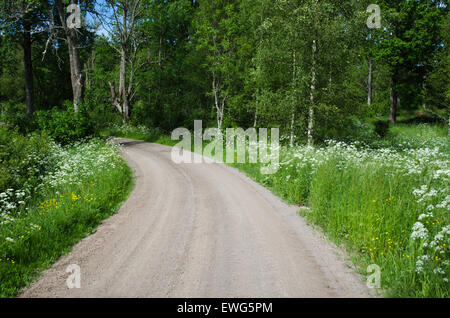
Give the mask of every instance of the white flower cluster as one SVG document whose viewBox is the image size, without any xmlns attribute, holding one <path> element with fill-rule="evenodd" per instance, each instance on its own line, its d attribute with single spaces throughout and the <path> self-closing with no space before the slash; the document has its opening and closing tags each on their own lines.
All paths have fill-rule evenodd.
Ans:
<svg viewBox="0 0 450 318">
<path fill-rule="evenodd" d="M 427 239 L 428 237 L 428 231 L 424 225 L 420 222 L 416 222 L 413 227 L 412 230 L 411 238 L 414 239 Z"/>
<path fill-rule="evenodd" d="M 0 225 L 9 223 L 14 222 L 15 218 L 21 215 L 22 208 L 25 204 L 25 200 L 28 200 L 29 196 L 29 190 L 27 187 L 26 189 L 16 190 L 12 189 L 8 189 L 4 192 L 0 193 Z"/>
<path fill-rule="evenodd" d="M 311 173 L 314 173 L 316 168 L 322 163 L 334 158 L 339 160 L 338 165 L 339 169 L 344 169 L 348 163 L 355 163 L 369 167 L 383 165 L 381 166 L 394 168 L 398 173 L 421 176 L 425 173 L 442 184 L 448 184 L 450 173 L 449 154 L 440 150 L 440 147 L 411 149 L 407 147 L 401 150 L 388 148 L 374 149 L 362 146 L 359 142 L 347 143 L 329 140 L 326 147 L 317 147 L 317 148 L 305 146 L 287 147 L 282 147 L 281 151 L 287 168 L 299 168 L 307 166 L 312 168 Z M 293 157 L 295 160 L 290 161 Z"/>
<path fill-rule="evenodd" d="M 149 128 L 143 125 L 134 126 L 129 124 L 125 124 L 119 125 L 115 124 L 111 126 L 111 129 L 124 135 L 133 135 L 137 134 L 139 135 L 148 136 L 152 134 L 152 130 Z"/>
<path fill-rule="evenodd" d="M 56 188 L 64 184 L 81 184 L 81 180 L 93 175 L 96 171 L 106 170 L 114 168 L 117 162 L 117 147 L 112 145 L 106 146 L 98 140 L 94 139 L 87 142 L 81 142 L 77 143 L 71 147 L 61 148 L 59 152 L 56 155 L 57 158 L 56 169 L 52 172 L 46 175 L 43 179 L 44 184 Z"/>
<path fill-rule="evenodd" d="M 448 144 L 448 139 L 442 138 L 435 142 L 428 140 L 423 144 L 419 139 L 411 143 L 406 141 L 394 148 L 384 148 L 374 149 L 366 147 L 357 142 L 351 143 L 328 141 L 327 146 L 314 148 L 305 146 L 287 147 L 281 147 L 281 175 L 286 176 L 284 180 L 292 180 L 291 175 L 300 169 L 309 174 L 314 175 L 319 167 L 330 160 L 336 163 L 336 167 L 341 170 L 345 170 L 350 165 L 355 165 L 369 169 L 374 168 L 387 168 L 386 171 L 407 176 L 414 180 L 410 190 L 414 196 L 419 210 L 418 218 L 412 227 L 410 235 L 411 240 L 420 246 L 418 256 L 416 253 L 416 272 L 421 273 L 425 271 L 432 274 L 448 276 L 450 270 L 448 264 L 449 226 L 444 223 L 449 219 L 436 217 L 446 215 L 450 209 L 450 189 L 448 185 L 450 180 L 450 156 Z M 414 188 L 418 181 L 422 185 Z"/>
<path fill-rule="evenodd" d="M 430 259 L 431 258 L 427 255 L 423 255 L 419 257 L 419 258 L 416 262 L 416 272 L 420 273 L 424 271 L 424 269 L 425 263 L 429 261 Z"/>
<path fill-rule="evenodd" d="M 48 188 L 57 188 L 63 185 L 74 184 L 80 184 L 83 179 L 99 171 L 103 171 L 115 167 L 119 159 L 118 152 L 119 146 L 111 144 L 106 145 L 98 139 L 93 139 L 85 142 L 79 142 L 71 146 L 63 147 L 53 143 L 53 155 L 48 158 L 43 159 L 51 168 L 47 174 L 39 177 L 39 183 L 34 187 L 28 184 L 24 184 L 22 189 L 15 190 L 11 188 L 0 194 L 0 226 L 12 223 L 22 215 L 26 210 L 26 203 L 30 198 L 32 194 Z M 31 229 L 37 228 L 32 225 Z"/>
</svg>

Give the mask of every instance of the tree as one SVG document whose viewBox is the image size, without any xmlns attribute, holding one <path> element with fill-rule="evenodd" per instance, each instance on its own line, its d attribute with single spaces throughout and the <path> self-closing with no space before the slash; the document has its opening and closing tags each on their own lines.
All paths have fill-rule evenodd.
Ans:
<svg viewBox="0 0 450 318">
<path fill-rule="evenodd" d="M 30 119 L 34 110 L 34 98 L 33 77 L 32 54 L 32 33 L 37 31 L 41 18 L 40 16 L 44 5 L 34 0 L 25 0 L 23 1 L 16 0 L 12 1 L 2 1 L 0 4 L 0 30 L 3 30 L 8 33 L 13 35 L 16 40 L 22 45 L 23 53 L 25 88 L 26 110 L 26 117 Z"/>
<path fill-rule="evenodd" d="M 432 60 L 441 43 L 440 34 L 440 27 L 445 7 L 441 6 L 441 2 L 432 0 L 422 1 L 403 1 L 391 0 L 383 2 L 382 7 L 384 32 L 376 49 L 377 58 L 382 59 L 389 67 L 391 76 L 390 83 L 390 111 L 389 118 L 390 122 L 396 122 L 399 99 L 403 104 L 418 105 L 424 81 L 429 72 Z"/>
<path fill-rule="evenodd" d="M 78 113 L 79 106 L 83 99 L 84 84 L 83 82 L 82 65 L 80 60 L 80 56 L 78 40 L 77 28 L 67 24 L 65 13 L 65 7 L 62 0 L 55 0 L 55 4 L 59 15 L 61 24 L 66 37 L 68 47 L 69 55 L 70 66 L 71 80 L 73 96 L 73 101 L 74 111 Z M 70 5 L 79 5 L 78 0 L 70 0 Z"/>
<path fill-rule="evenodd" d="M 425 88 L 426 87 L 424 99 L 422 106 L 425 112 L 444 121 L 447 121 L 448 127 L 448 135 L 450 136 L 450 70 L 450 13 L 447 13 L 441 30 L 441 34 L 443 39 L 443 44 L 440 48 L 432 65 L 433 69 L 426 78 Z"/>
<path fill-rule="evenodd" d="M 111 27 L 104 26 L 108 30 L 110 34 L 116 41 L 117 46 L 116 49 L 120 56 L 119 85 L 117 90 L 114 81 L 109 82 L 110 87 L 111 99 L 112 104 L 120 113 L 124 122 L 128 121 L 130 117 L 130 100 L 134 93 L 134 89 L 133 82 L 136 69 L 136 61 L 141 45 L 142 38 L 138 37 L 136 33 L 137 26 L 140 22 L 145 6 L 145 1 L 137 0 L 124 0 L 120 1 L 106 1 L 108 7 L 112 15 L 107 18 L 106 23 L 110 23 Z"/>
<path fill-rule="evenodd" d="M 201 2 L 194 22 L 195 32 L 194 36 L 196 43 L 196 49 L 204 52 L 206 61 L 203 66 L 209 72 L 211 81 L 212 95 L 214 99 L 214 107 L 216 111 L 217 127 L 221 128 L 224 118 L 227 99 L 230 97 L 232 80 L 236 75 L 236 38 L 238 27 L 236 23 L 238 6 L 234 1 L 216 0 L 207 0 Z"/>
</svg>

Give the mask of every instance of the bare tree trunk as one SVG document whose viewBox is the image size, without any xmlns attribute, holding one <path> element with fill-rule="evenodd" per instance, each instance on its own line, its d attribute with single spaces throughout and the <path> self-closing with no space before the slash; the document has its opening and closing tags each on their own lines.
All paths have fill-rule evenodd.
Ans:
<svg viewBox="0 0 450 318">
<path fill-rule="evenodd" d="M 217 119 L 217 126 L 220 130 L 223 122 L 224 109 L 226 97 L 220 98 L 219 93 L 220 95 L 218 84 L 217 86 L 215 72 L 213 72 L 213 79 L 212 84 L 213 88 L 214 100 L 214 104 L 216 109 Z"/>
<path fill-rule="evenodd" d="M 83 77 L 79 51 L 77 34 L 75 28 L 69 28 L 67 25 L 65 15 L 65 8 L 61 0 L 55 0 L 59 16 L 60 16 L 61 23 L 65 32 L 68 45 L 69 56 L 71 76 L 71 82 L 72 86 L 73 98 L 74 111 L 78 113 L 79 106 L 83 99 L 83 94 L 84 88 L 83 81 Z M 74 4 L 78 5 L 78 0 L 71 0 L 69 4 Z"/>
<path fill-rule="evenodd" d="M 257 83 L 257 96 L 255 108 L 254 121 L 253 127 L 256 128 L 258 119 L 258 110 L 260 106 L 259 104 L 261 85 L 260 80 L 258 80 Z M 262 2 L 261 4 L 260 21 L 260 25 L 264 24 L 263 23 L 264 17 L 264 5 Z M 261 50 L 262 49 L 263 37 L 263 28 L 260 29 L 259 48 L 257 49 Z M 260 59 L 258 56 L 257 65 L 258 73 L 260 70 Z"/>
<path fill-rule="evenodd" d="M 391 123 L 395 123 L 396 122 L 397 110 L 397 106 L 398 100 L 395 87 L 394 88 L 394 84 L 391 84 L 390 93 L 390 111 L 389 120 Z"/>
<path fill-rule="evenodd" d="M 129 117 L 129 102 L 128 100 L 129 98 L 126 85 L 127 76 L 126 71 L 126 53 L 123 45 L 121 52 L 120 70 L 119 81 L 119 98 L 122 103 L 122 113 L 123 121 L 124 123 L 128 121 Z"/>
<path fill-rule="evenodd" d="M 225 102 L 227 98 L 227 95 L 226 95 L 222 97 L 220 96 L 222 91 L 222 81 L 219 74 L 219 76 L 217 76 L 215 68 L 213 66 L 212 73 L 212 86 L 214 98 L 214 104 L 216 109 L 217 117 L 217 125 L 219 130 L 220 130 L 223 122 L 225 107 Z M 216 49 L 214 51 L 214 57 L 217 58 L 217 54 Z M 213 36 L 213 44 L 215 48 L 215 46 L 215 40 Z"/>
<path fill-rule="evenodd" d="M 293 111 L 291 115 L 291 119 L 290 136 L 290 147 L 293 147 L 294 145 L 294 140 L 295 136 L 294 135 L 295 114 Z"/>
<path fill-rule="evenodd" d="M 370 107 L 372 104 L 372 91 L 373 73 L 373 59 L 371 55 L 369 58 L 369 65 L 368 84 L 368 93 L 367 102 Z"/>
<path fill-rule="evenodd" d="M 313 55 L 312 64 L 312 75 L 311 79 L 310 96 L 309 121 L 308 119 L 308 146 L 312 146 L 314 141 L 314 96 L 316 84 L 316 74 L 317 52 L 317 41 L 313 39 L 312 50 Z"/>
<path fill-rule="evenodd" d="M 427 106 L 426 103 L 426 77 L 424 74 L 422 86 L 423 94 L 423 98 L 422 105 L 425 110 Z"/>
<path fill-rule="evenodd" d="M 116 91 L 114 82 L 110 83 L 112 105 L 117 108 L 121 115 L 124 123 L 128 121 L 130 117 L 130 104 L 135 92 L 133 82 L 134 73 L 143 65 L 135 67 L 136 58 L 139 46 L 134 37 L 137 21 L 143 12 L 140 7 L 141 0 L 124 0 L 119 2 L 113 1 L 107 1 L 112 12 L 120 39 L 119 43 L 120 47 L 116 49 L 120 55 L 119 86 L 118 90 Z M 130 69 L 130 73 L 129 78 L 127 78 L 127 69 Z"/>
<path fill-rule="evenodd" d="M 448 123 L 448 136 L 450 136 L 450 116 L 449 114 Z"/>
<path fill-rule="evenodd" d="M 294 137 L 295 117 L 295 105 L 296 99 L 295 101 L 295 96 L 296 95 L 292 96 L 292 109 L 291 118 L 290 137 L 290 147 L 294 147 L 294 141 L 295 135 Z M 293 53 L 293 61 L 292 80 L 292 88 L 295 89 L 296 73 L 296 51 L 294 48 Z"/>
<path fill-rule="evenodd" d="M 116 108 L 119 112 L 121 114 L 123 123 L 128 122 L 129 118 L 129 91 L 131 92 L 132 87 L 130 82 L 129 90 L 127 90 L 126 82 L 127 80 L 126 65 L 127 67 L 126 54 L 124 48 L 122 48 L 121 51 L 120 67 L 119 76 L 119 88 L 117 92 L 116 90 L 115 83 L 110 81 L 109 86 L 110 84 L 111 100 L 112 106 Z"/>
<path fill-rule="evenodd" d="M 26 106 L 26 115 L 27 119 L 31 118 L 34 110 L 33 106 L 34 102 L 33 73 L 32 72 L 32 52 L 31 33 L 30 35 L 31 29 L 30 23 L 27 18 L 28 17 L 24 17 L 23 28 L 24 28 L 23 35 L 24 64 L 25 78 L 25 84 Z"/>
<path fill-rule="evenodd" d="M 158 70 L 159 68 L 158 75 L 158 89 L 156 101 L 156 105 L 158 109 L 161 107 L 161 89 L 162 85 L 161 81 L 162 73 L 162 35 L 160 34 L 159 40 L 158 59 Z"/>
<path fill-rule="evenodd" d="M 85 88 L 90 89 L 91 85 L 91 82 L 90 73 L 94 71 L 95 67 L 95 57 L 96 59 L 95 51 L 93 51 L 90 57 L 86 63 L 85 66 Z"/>
</svg>

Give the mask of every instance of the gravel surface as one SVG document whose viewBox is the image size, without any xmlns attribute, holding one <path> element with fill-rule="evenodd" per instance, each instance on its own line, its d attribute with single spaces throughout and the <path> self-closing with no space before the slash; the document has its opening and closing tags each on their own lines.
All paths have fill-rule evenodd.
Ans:
<svg viewBox="0 0 450 318">
<path fill-rule="evenodd" d="M 41 275 L 40 279 L 22 293 L 20 297 L 369 297 L 371 292 L 350 266 L 344 253 L 326 240 L 297 214 L 298 207 L 287 205 L 267 190 L 236 170 L 220 163 L 206 164 L 174 164 L 171 159 L 171 147 L 124 139 L 117 139 L 123 146 L 123 154 L 135 173 L 136 185 L 130 196 L 117 213 L 102 223 L 95 232 L 77 244 L 69 254 L 63 257 Z M 81 267 L 81 288 L 68 289 L 66 282 L 69 275 L 65 270 L 71 263 Z"/>
</svg>

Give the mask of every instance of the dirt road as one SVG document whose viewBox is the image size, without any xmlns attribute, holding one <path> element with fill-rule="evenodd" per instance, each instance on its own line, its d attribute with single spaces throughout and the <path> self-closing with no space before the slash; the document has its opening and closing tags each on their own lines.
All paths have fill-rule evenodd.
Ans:
<svg viewBox="0 0 450 318">
<path fill-rule="evenodd" d="M 160 145 L 122 139 L 124 155 L 135 172 L 136 186 L 129 198 L 117 213 L 102 224 L 95 234 L 88 237 L 75 246 L 70 254 L 62 258 L 28 289 L 20 297 L 368 297 L 368 291 L 360 277 L 347 267 L 341 252 L 325 241 L 296 214 L 297 207 L 288 206 L 262 187 L 235 170 L 222 164 L 176 164 L 171 161 L 171 148 Z M 77 264 L 81 270 L 81 288 L 69 289 L 66 284 L 67 277 L 66 268 L 71 264 Z"/>
</svg>

